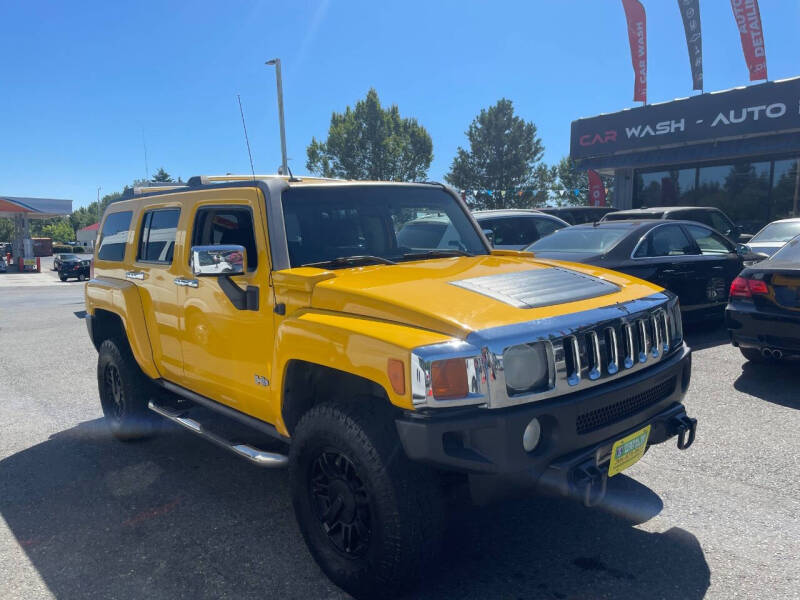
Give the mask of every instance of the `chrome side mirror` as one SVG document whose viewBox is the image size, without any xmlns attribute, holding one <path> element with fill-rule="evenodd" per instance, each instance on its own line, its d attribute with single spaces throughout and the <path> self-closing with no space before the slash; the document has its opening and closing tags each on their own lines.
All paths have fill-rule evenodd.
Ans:
<svg viewBox="0 0 800 600">
<path fill-rule="evenodd" d="M 191 258 L 190 263 L 193 274 L 199 276 L 240 275 L 244 273 L 247 262 L 246 251 L 243 246 L 235 245 L 217 245 L 215 246 L 192 246 L 191 251 Z"/>
</svg>

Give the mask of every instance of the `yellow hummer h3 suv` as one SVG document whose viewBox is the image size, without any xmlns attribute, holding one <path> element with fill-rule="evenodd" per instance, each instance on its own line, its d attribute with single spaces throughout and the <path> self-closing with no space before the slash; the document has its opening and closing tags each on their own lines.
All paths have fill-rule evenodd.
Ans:
<svg viewBox="0 0 800 600">
<path fill-rule="evenodd" d="M 391 595 L 417 581 L 440 547 L 448 486 L 465 484 L 483 502 L 511 487 L 574 496 L 591 506 L 604 496 L 607 479 L 637 461 L 649 447 L 677 435 L 679 449 L 693 443 L 696 424 L 681 405 L 691 374 L 690 350 L 684 343 L 676 296 L 644 281 L 596 267 L 542 260 L 529 253 L 493 250 L 458 194 L 440 184 L 335 181 L 309 178 L 219 176 L 192 178 L 185 186 L 147 190 L 108 206 L 97 242 L 93 277 L 86 285 L 87 325 L 99 354 L 98 379 L 101 404 L 114 435 L 125 440 L 150 435 L 163 416 L 263 467 L 288 466 L 292 499 L 300 529 L 314 558 L 334 582 L 356 596 Z M 218 423 L 242 428 L 240 437 L 220 434 Z M 199 420 L 196 408 L 215 419 Z"/>
</svg>

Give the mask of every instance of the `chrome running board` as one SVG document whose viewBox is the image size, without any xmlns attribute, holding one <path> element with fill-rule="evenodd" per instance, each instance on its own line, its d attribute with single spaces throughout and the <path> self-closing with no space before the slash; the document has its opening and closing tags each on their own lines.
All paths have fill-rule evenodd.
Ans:
<svg viewBox="0 0 800 600">
<path fill-rule="evenodd" d="M 208 430 L 200 422 L 185 416 L 185 412 L 161 406 L 151 400 L 148 404 L 149 409 L 215 444 L 228 450 L 258 466 L 268 468 L 281 468 L 287 466 L 289 458 L 285 455 L 264 451 L 245 444 L 236 444 Z"/>
</svg>

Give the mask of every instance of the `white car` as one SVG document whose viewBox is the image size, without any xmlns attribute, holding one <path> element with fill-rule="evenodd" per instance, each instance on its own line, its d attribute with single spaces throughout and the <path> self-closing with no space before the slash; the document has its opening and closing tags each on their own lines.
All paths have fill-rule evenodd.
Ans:
<svg viewBox="0 0 800 600">
<path fill-rule="evenodd" d="M 748 241 L 745 245 L 751 252 L 764 254 L 770 257 L 797 235 L 800 235 L 800 218 L 788 218 L 771 222 L 765 226 Z"/>
</svg>

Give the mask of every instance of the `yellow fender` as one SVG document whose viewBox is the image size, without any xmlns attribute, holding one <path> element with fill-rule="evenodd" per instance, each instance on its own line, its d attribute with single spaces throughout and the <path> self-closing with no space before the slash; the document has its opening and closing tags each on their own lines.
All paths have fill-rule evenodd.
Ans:
<svg viewBox="0 0 800 600">
<path fill-rule="evenodd" d="M 283 405 L 283 386 L 288 363 L 293 360 L 300 360 L 339 370 L 362 377 L 379 385 L 385 390 L 390 402 L 401 408 L 412 410 L 410 372 L 410 351 L 414 348 L 423 345 L 452 341 L 453 337 L 430 331 L 409 327 L 401 324 L 330 312 L 311 311 L 297 314 L 284 320 L 278 327 L 275 342 L 276 354 L 273 372 L 276 377 L 273 387 Z M 405 391 L 402 395 L 395 392 L 390 382 L 387 369 L 389 359 L 402 360 L 406 376 Z M 278 411 L 276 424 L 279 431 L 287 433 L 281 416 L 283 411 Z"/>
<path fill-rule="evenodd" d="M 86 310 L 89 315 L 94 316 L 98 309 L 110 312 L 120 317 L 130 346 L 135 359 L 142 370 L 147 376 L 153 379 L 159 379 L 161 375 L 156 367 L 153 357 L 143 309 L 140 296 L 136 287 L 133 283 L 113 278 L 96 278 L 89 281 L 86 286 Z"/>
</svg>

